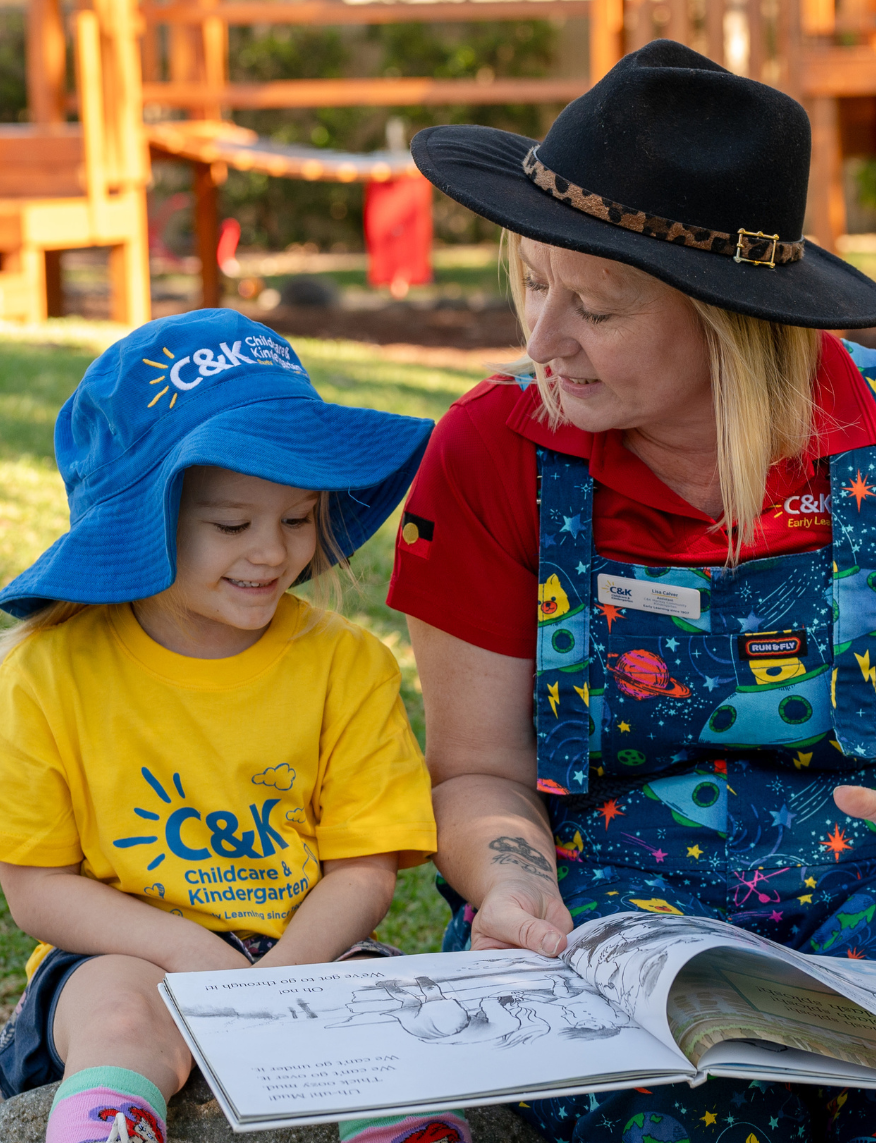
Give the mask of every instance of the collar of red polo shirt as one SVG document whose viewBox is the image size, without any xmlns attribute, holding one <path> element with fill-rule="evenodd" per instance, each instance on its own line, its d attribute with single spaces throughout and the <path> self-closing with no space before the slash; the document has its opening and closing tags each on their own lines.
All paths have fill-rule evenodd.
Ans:
<svg viewBox="0 0 876 1143">
<path fill-rule="evenodd" d="M 822 333 L 821 358 L 815 385 L 816 429 L 802 461 L 782 461 L 772 466 L 768 475 L 764 507 L 782 505 L 814 477 L 817 460 L 849 450 L 876 444 L 876 397 L 867 392 L 867 383 L 839 340 L 831 334 Z M 705 521 L 713 519 L 686 501 L 660 480 L 648 466 L 624 446 L 622 430 L 611 430 L 601 433 L 590 433 L 567 424 L 553 430 L 537 415 L 541 409 L 541 399 L 536 384 L 530 384 L 520 395 L 507 420 L 508 427 L 538 445 L 588 460 L 593 479 L 638 503 L 661 511 Z M 870 386 L 876 390 L 876 380 Z"/>
</svg>

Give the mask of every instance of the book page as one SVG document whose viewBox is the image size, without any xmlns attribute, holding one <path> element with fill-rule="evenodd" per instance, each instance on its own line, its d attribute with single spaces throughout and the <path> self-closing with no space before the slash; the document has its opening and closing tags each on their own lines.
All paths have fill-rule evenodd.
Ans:
<svg viewBox="0 0 876 1143">
<path fill-rule="evenodd" d="M 727 1040 L 759 1040 L 869 1068 L 876 1059 L 876 1016 L 788 964 L 756 954 L 722 950 L 700 955 L 686 965 L 677 978 L 669 994 L 668 1015 L 672 1034 L 686 1056 L 698 1067 L 708 1048 Z"/>
<path fill-rule="evenodd" d="M 848 969 L 845 962 L 823 957 L 811 957 L 744 930 L 710 918 L 665 914 L 623 913 L 585 923 L 570 934 L 568 949 L 561 955 L 588 984 L 665 1044 L 671 1040 L 667 1009 L 672 983 L 690 960 L 713 949 L 760 954 L 795 969 L 846 997 L 865 1009 L 876 1013 L 876 975 Z"/>
<path fill-rule="evenodd" d="M 562 962 L 515 950 L 496 950 L 335 964 L 168 975 L 164 983 L 172 998 L 171 1010 L 192 1043 L 219 1100 L 239 1123 L 333 1120 L 369 1111 L 475 1103 L 498 1093 L 576 1090 L 612 1083 L 677 1081 L 695 1073 L 676 1047 L 659 1044 L 611 1001 L 602 998 Z"/>
<path fill-rule="evenodd" d="M 773 944 L 747 932 L 708 918 L 649 913 L 622 913 L 589 922 L 575 930 L 568 937 L 569 945 L 561 956 L 588 984 L 663 1042 L 672 1042 L 667 1017 L 667 1002 L 672 983 L 688 961 L 707 949 L 738 946 L 759 951 Z"/>
<path fill-rule="evenodd" d="M 827 1086 L 876 1088 L 876 1068 L 856 1065 L 764 1041 L 728 1041 L 716 1045 L 705 1052 L 700 1061 L 700 1068 L 709 1075 L 747 1079 L 770 1080 L 778 1082 L 803 1082 Z"/>
</svg>

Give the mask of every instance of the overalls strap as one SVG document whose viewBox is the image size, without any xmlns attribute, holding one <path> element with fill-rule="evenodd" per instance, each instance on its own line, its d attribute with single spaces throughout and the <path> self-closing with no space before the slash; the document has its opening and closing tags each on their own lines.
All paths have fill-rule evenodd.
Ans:
<svg viewBox="0 0 876 1143">
<path fill-rule="evenodd" d="M 844 754 L 868 760 L 876 757 L 876 448 L 862 448 L 835 455 L 831 460 L 833 551 L 833 646 L 834 664 L 831 692 L 837 741 Z"/>
<path fill-rule="evenodd" d="M 540 523 L 538 624 L 536 667 L 535 714 L 538 748 L 538 789 L 549 794 L 584 794 L 588 791 L 590 734 L 598 729 L 590 713 L 589 658 L 593 482 L 585 460 L 541 448 L 537 452 L 540 483 Z"/>
</svg>

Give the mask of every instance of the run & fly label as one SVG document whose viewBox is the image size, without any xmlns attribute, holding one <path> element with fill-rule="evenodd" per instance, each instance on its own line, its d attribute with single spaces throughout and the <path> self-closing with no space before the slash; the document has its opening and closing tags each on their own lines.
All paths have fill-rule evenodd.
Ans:
<svg viewBox="0 0 876 1143">
<path fill-rule="evenodd" d="M 597 598 L 600 603 L 697 620 L 701 613 L 701 600 L 698 589 L 675 586 L 665 582 L 653 583 L 601 573 L 597 577 Z"/>
</svg>

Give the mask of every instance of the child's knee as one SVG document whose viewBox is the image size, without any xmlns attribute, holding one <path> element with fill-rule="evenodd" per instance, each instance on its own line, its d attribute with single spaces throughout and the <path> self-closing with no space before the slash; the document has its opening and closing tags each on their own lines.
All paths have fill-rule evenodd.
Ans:
<svg viewBox="0 0 876 1143">
<path fill-rule="evenodd" d="M 93 1037 L 97 1035 L 107 1043 L 132 1043 L 142 1039 L 145 1034 L 153 1038 L 164 1034 L 184 1048 L 183 1043 L 156 987 L 165 974 L 157 966 L 137 958 L 107 955 L 86 962 L 70 977 L 59 998 L 54 1021 L 54 1036 L 59 1052 L 64 1055 L 64 1046 L 76 1032 Z"/>
</svg>

